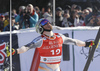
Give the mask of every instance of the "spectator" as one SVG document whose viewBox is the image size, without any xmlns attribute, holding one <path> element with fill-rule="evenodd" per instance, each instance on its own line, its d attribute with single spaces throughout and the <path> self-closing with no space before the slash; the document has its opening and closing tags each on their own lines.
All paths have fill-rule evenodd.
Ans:
<svg viewBox="0 0 100 71">
<path fill-rule="evenodd" d="M 69 27 L 74 27 L 74 20 L 76 17 L 76 12 L 74 11 L 72 11 L 70 16 L 69 23 L 70 21 Z"/>
<path fill-rule="evenodd" d="M 43 15 L 43 18 L 48 18 L 46 17 L 52 16 L 48 13 L 46 11 Z"/>
<path fill-rule="evenodd" d="M 17 17 L 16 16 L 15 21 L 16 25 L 18 22 L 19 26 L 19 29 L 22 29 L 23 18 L 23 14 L 26 8 L 25 6 L 21 6 L 20 5 L 19 10 Z"/>
<path fill-rule="evenodd" d="M 12 12 L 15 16 L 16 18 L 17 14 L 16 9 L 13 9 Z"/>
<path fill-rule="evenodd" d="M 61 7 L 57 7 L 56 10 L 56 21 L 55 25 L 61 27 L 62 27 L 63 16 L 62 15 L 62 8 Z"/>
<path fill-rule="evenodd" d="M 39 18 L 38 15 L 34 9 L 32 4 L 28 4 L 25 10 L 23 11 L 25 12 L 20 12 L 24 14 L 22 14 L 17 16 L 16 18 L 16 22 L 19 22 L 20 26 L 20 29 L 31 28 L 31 27 L 35 27 L 35 25 Z M 21 22 L 20 23 L 20 21 L 21 21 Z"/>
<path fill-rule="evenodd" d="M 93 13 L 92 8 L 89 7 L 85 8 L 89 11 L 89 15 L 86 16 L 84 20 L 86 26 L 90 21 L 91 16 L 92 18 Z"/>
<path fill-rule="evenodd" d="M 88 14 L 89 16 L 90 11 L 89 13 L 89 10 L 85 9 L 83 11 L 84 17 L 83 15 L 84 19 Z"/>
<path fill-rule="evenodd" d="M 38 6 L 36 6 L 35 8 L 37 15 L 38 13 L 39 19 L 40 17 L 40 10 Z"/>
<path fill-rule="evenodd" d="M 43 14 L 43 18 L 45 18 L 49 20 L 52 26 L 53 24 L 53 20 L 51 8 L 52 7 L 48 6 L 45 13 Z"/>
<path fill-rule="evenodd" d="M 92 17 L 89 23 L 86 24 L 86 26 L 94 26 L 94 22 L 95 18 L 93 17 Z"/>
<path fill-rule="evenodd" d="M 75 14 L 74 12 L 74 19 L 73 17 L 74 24 L 73 24 L 75 27 L 79 26 L 83 26 L 84 20 L 82 16 L 83 14 L 81 6 L 77 5 L 74 9 Z"/>
<path fill-rule="evenodd" d="M 89 13 L 89 10 L 85 9 L 83 11 L 82 17 L 84 18 L 82 19 L 85 20 L 86 16 L 89 15 L 90 11 Z M 84 26 L 86 26 L 85 21 L 84 21 L 83 25 Z"/>
<path fill-rule="evenodd" d="M 51 7 L 48 7 L 47 9 L 47 13 L 51 16 L 52 16 L 52 12 Z"/>
<path fill-rule="evenodd" d="M 62 24 L 62 27 L 69 27 L 70 21 L 69 23 L 70 13 L 69 15 L 69 10 L 65 10 L 64 12 L 64 16 Z"/>
<path fill-rule="evenodd" d="M 21 15 L 22 15 L 26 7 L 25 6 L 21 6 L 20 5 L 18 14 Z"/>
<path fill-rule="evenodd" d="M 74 21 L 74 25 L 75 27 L 79 26 L 83 26 L 84 21 L 82 16 L 83 14 L 84 13 L 81 12 L 77 13 L 75 18 Z"/>
<path fill-rule="evenodd" d="M 4 27 L 4 19 L 5 19 L 3 15 L 1 15 L 0 18 L 0 32 L 2 32 Z"/>
<path fill-rule="evenodd" d="M 4 27 L 8 25 L 9 23 L 9 12 L 7 12 L 4 14 L 5 18 L 4 23 Z"/>
<path fill-rule="evenodd" d="M 96 26 L 100 26 L 100 15 L 96 16 L 98 17 L 92 16 L 92 18 L 88 24 L 86 25 L 89 26 L 93 26 L 91 27 Z"/>
<path fill-rule="evenodd" d="M 98 26 L 99 23 L 98 22 L 100 21 L 98 20 L 99 18 L 100 13 L 97 7 L 95 6 L 94 6 L 92 7 L 93 11 L 89 13 L 90 14 L 86 16 L 85 19 L 85 24 L 88 26 Z M 90 9 L 91 9 L 91 8 L 90 7 Z M 98 24 L 97 24 L 97 23 L 98 23 Z"/>
<path fill-rule="evenodd" d="M 16 28 L 15 21 L 15 15 L 13 14 L 11 18 L 13 19 L 11 19 L 12 31 L 14 30 L 18 30 L 18 28 Z M 9 23 L 6 27 L 4 27 L 3 31 L 10 31 L 10 25 Z M 10 19 L 9 22 L 10 23 Z"/>
<path fill-rule="evenodd" d="M 40 18 L 44 18 L 44 16 L 43 16 L 45 12 L 45 8 L 43 7 L 41 11 Z"/>
<path fill-rule="evenodd" d="M 43 19 L 44 17 L 44 15 L 45 13 L 49 15 L 50 16 L 52 16 L 52 12 L 50 7 L 48 6 L 46 9 L 46 11 L 43 15 Z"/>
</svg>

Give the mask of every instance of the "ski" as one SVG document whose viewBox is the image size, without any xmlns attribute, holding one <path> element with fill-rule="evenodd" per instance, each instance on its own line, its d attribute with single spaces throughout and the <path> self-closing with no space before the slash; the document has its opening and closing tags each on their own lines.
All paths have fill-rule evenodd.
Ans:
<svg viewBox="0 0 100 71">
<path fill-rule="evenodd" d="M 92 46 L 92 49 L 88 57 L 88 59 L 86 63 L 83 71 L 88 71 L 89 66 L 91 62 L 91 61 L 93 58 L 94 53 L 99 41 L 100 37 L 100 27 L 97 34 L 97 35 L 94 41 L 95 45 Z"/>
</svg>

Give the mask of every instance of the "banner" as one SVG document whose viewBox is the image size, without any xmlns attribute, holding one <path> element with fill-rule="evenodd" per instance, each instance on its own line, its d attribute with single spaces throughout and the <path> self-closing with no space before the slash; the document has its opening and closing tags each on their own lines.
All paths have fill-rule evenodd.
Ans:
<svg viewBox="0 0 100 71">
<path fill-rule="evenodd" d="M 4 35 L 0 35 L 0 71 L 2 71 L 6 68 L 9 68 L 9 58 L 7 58 L 6 50 L 5 50 L 8 44 L 10 39 L 10 35 L 8 34 L 2 34 Z M 20 71 L 20 64 L 19 55 L 17 55 L 15 56 L 12 57 L 13 62 L 12 60 L 13 64 L 12 62 L 13 66 L 13 71 Z M 12 48 L 17 49 L 18 47 L 18 39 L 16 34 L 13 34 L 12 37 L 12 45 L 13 43 Z"/>
</svg>

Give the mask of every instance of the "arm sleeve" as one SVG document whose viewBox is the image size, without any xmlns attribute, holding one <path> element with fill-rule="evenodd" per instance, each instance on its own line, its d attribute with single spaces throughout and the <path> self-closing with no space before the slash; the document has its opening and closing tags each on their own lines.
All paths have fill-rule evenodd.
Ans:
<svg viewBox="0 0 100 71">
<path fill-rule="evenodd" d="M 24 46 L 26 47 L 30 48 L 28 49 L 40 47 L 41 46 L 43 41 L 42 38 L 43 37 L 38 37 L 36 38 L 31 42 Z"/>
<path fill-rule="evenodd" d="M 70 38 L 65 36 L 62 34 L 60 34 L 63 40 L 63 44 L 70 44 L 80 46 L 85 46 L 85 42 L 75 39 Z"/>
<path fill-rule="evenodd" d="M 18 54 L 23 53 L 27 51 L 32 48 L 34 48 L 41 47 L 43 42 L 42 37 L 38 37 L 36 38 L 31 42 L 26 45 L 22 46 L 21 48 L 17 49 Z"/>
</svg>

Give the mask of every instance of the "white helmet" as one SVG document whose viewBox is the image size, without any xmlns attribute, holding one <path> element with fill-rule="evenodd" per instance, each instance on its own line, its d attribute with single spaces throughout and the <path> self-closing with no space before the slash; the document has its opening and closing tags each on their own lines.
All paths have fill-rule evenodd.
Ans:
<svg viewBox="0 0 100 71">
<path fill-rule="evenodd" d="M 36 32 L 41 34 L 45 31 L 43 30 L 47 30 L 43 28 L 44 25 L 48 23 L 46 22 L 50 22 L 46 19 L 44 18 L 41 18 L 36 24 L 35 29 L 36 27 Z M 49 31 L 48 29 L 47 31 Z"/>
</svg>

